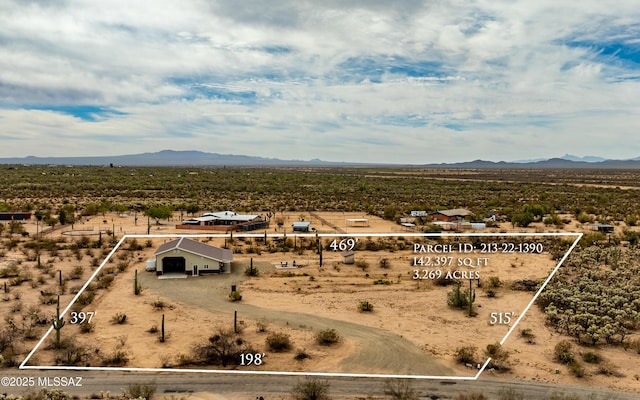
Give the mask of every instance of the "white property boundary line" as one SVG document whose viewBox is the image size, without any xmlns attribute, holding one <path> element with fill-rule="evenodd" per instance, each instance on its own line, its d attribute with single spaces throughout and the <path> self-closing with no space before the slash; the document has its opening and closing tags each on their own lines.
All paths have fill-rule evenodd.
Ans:
<svg viewBox="0 0 640 400">
<path fill-rule="evenodd" d="M 39 370 L 78 371 L 113 371 L 136 372 L 205 373 L 247 375 L 311 376 L 322 377 L 384 378 L 428 379 L 437 380 L 459 380 L 474 381 L 478 379 L 490 362 L 491 358 L 486 360 L 475 376 L 432 376 L 410 375 L 334 373 L 306 372 L 254 371 L 231 370 L 187 369 L 155 368 L 98 367 L 58 366 L 27 366 L 26 364 L 43 343 L 53 330 L 53 324 L 20 365 L 18 369 Z M 436 238 L 457 237 L 577 237 L 562 258 L 553 269 L 548 277 L 499 343 L 503 345 L 538 297 L 568 257 L 583 236 L 583 233 L 461 233 L 457 234 L 443 233 L 358 233 L 350 234 L 346 233 L 326 234 L 303 233 L 289 234 L 236 234 L 236 238 L 252 237 L 256 238 L 267 237 L 271 238 L 294 237 L 414 237 L 432 237 Z M 68 312 L 79 297 L 98 274 L 127 238 L 164 238 L 187 237 L 213 238 L 232 237 L 228 234 L 157 234 L 153 235 L 135 234 L 129 234 L 122 237 L 60 315 L 61 318 Z"/>
</svg>

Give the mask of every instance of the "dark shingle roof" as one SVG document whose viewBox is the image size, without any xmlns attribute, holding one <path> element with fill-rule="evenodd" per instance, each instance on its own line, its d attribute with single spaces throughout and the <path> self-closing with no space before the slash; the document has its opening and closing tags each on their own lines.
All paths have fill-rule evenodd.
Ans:
<svg viewBox="0 0 640 400">
<path fill-rule="evenodd" d="M 158 255 L 167 252 L 171 250 L 178 249 L 220 261 L 233 261 L 233 253 L 229 250 L 213 246 L 194 240 L 184 237 L 182 237 L 165 243 L 160 246 L 153 255 Z"/>
</svg>

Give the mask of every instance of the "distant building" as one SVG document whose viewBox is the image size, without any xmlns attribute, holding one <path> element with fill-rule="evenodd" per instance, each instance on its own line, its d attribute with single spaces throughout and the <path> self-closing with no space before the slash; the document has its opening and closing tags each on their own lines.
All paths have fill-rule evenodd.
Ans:
<svg viewBox="0 0 640 400">
<path fill-rule="evenodd" d="M 588 227 L 593 230 L 597 230 L 598 232 L 607 233 L 613 233 L 615 228 L 615 227 L 611 225 L 598 223 L 593 223 L 595 224 L 591 224 L 585 225 Z"/>
<path fill-rule="evenodd" d="M 232 211 L 224 211 L 213 213 L 206 213 L 201 216 L 183 221 L 182 224 L 176 227 L 180 229 L 206 229 L 226 231 L 228 230 L 247 231 L 261 229 L 265 229 L 269 227 L 269 221 L 258 215 L 239 214 Z"/>
<path fill-rule="evenodd" d="M 348 228 L 349 227 L 368 227 L 369 225 L 369 220 L 366 218 L 350 218 L 346 220 Z"/>
<path fill-rule="evenodd" d="M 190 275 L 200 275 L 210 273 L 230 273 L 233 256 L 232 251 L 203 243 L 189 238 L 181 237 L 162 244 L 154 254 L 156 258 L 155 266 L 157 275 L 161 275 L 169 273 L 176 273 Z"/>
<path fill-rule="evenodd" d="M 443 210 L 432 212 L 430 215 L 434 220 L 444 222 L 452 222 L 464 220 L 465 218 L 474 215 L 471 211 L 461 208 L 456 209 Z"/>
<path fill-rule="evenodd" d="M 32 214 L 28 212 L 0 212 L 0 220 L 7 221 L 9 221 L 14 220 L 12 221 L 28 220 L 30 219 Z"/>
<path fill-rule="evenodd" d="M 311 222 L 303 221 L 297 221 L 292 224 L 293 231 L 296 232 L 309 232 L 311 228 L 310 227 Z"/>
</svg>

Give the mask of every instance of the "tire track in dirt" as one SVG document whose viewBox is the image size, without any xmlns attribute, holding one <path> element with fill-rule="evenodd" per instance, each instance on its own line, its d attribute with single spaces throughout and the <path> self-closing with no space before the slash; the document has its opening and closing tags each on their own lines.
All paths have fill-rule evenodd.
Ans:
<svg viewBox="0 0 640 400">
<path fill-rule="evenodd" d="M 295 329 L 302 327 L 316 331 L 331 328 L 336 329 L 343 337 L 356 341 L 358 350 L 344 359 L 341 365 L 341 371 L 327 371 L 331 372 L 354 373 L 368 373 L 445 376 L 454 375 L 452 371 L 444 366 L 417 346 L 406 339 L 394 333 L 377 328 L 303 313 L 273 310 L 246 304 L 228 302 L 226 298 L 231 284 L 237 284 L 243 278 L 239 272 L 234 274 L 182 279 L 159 280 L 155 276 L 148 274 L 140 278 L 144 287 L 172 300 L 213 312 L 233 313 L 235 311 L 244 318 L 257 320 L 266 319 L 273 323 Z"/>
</svg>

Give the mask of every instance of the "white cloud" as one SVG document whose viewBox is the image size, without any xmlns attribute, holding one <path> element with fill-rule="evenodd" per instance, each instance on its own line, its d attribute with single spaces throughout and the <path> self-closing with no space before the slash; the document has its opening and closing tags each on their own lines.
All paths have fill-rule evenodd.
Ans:
<svg viewBox="0 0 640 400">
<path fill-rule="evenodd" d="M 626 142 L 611 144 L 610 137 L 626 138 L 639 120 L 638 64 L 603 55 L 598 47 L 610 43 L 638 48 L 640 11 L 635 1 L 562 3 L 542 1 L 386 1 L 273 1 L 266 7 L 263 2 L 198 1 L 82 2 L 69 0 L 52 7 L 45 2 L 5 2 L 0 13 L 0 119 L 4 133 L 0 156 L 95 154 L 116 154 L 178 148 L 277 157 L 361 161 L 384 156 L 388 162 L 435 162 L 477 159 L 523 159 L 570 153 L 624 158 L 640 156 L 640 146 Z M 73 116 L 73 106 L 95 106 L 117 111 L 92 121 Z M 447 151 L 433 152 L 435 140 Z"/>
</svg>

